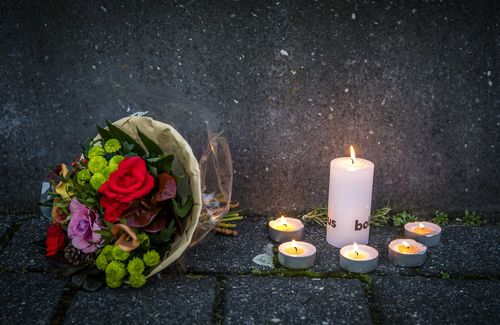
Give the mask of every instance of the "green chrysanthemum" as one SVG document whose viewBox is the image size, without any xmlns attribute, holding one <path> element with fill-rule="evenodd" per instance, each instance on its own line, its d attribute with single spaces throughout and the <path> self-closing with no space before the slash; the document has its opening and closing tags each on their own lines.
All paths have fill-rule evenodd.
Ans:
<svg viewBox="0 0 500 325">
<path fill-rule="evenodd" d="M 110 165 L 113 164 L 118 166 L 120 163 L 124 158 L 124 157 L 120 155 L 116 155 L 112 157 L 109 162 Z"/>
<path fill-rule="evenodd" d="M 106 276 L 106 283 L 108 287 L 112 288 L 116 288 L 120 287 L 120 286 L 122 283 L 122 281 L 117 281 L 109 279 Z"/>
<path fill-rule="evenodd" d="M 110 139 L 108 140 L 107 140 L 104 146 L 105 151 L 108 153 L 114 153 L 121 149 L 121 145 L 118 139 Z"/>
<path fill-rule="evenodd" d="M 118 169 L 118 166 L 115 164 L 110 164 L 104 169 L 103 174 L 106 179 L 109 179 L 110 174 Z"/>
<path fill-rule="evenodd" d="M 108 164 L 107 160 L 103 157 L 101 156 L 98 156 L 91 158 L 88 163 L 88 168 L 93 174 L 97 173 L 101 173 L 108 165 Z"/>
<path fill-rule="evenodd" d="M 107 180 L 105 176 L 101 173 L 96 173 L 91 177 L 90 182 L 91 186 L 96 190 L 98 190 Z"/>
<path fill-rule="evenodd" d="M 118 246 L 114 246 L 112 252 L 113 258 L 116 260 L 120 261 L 124 261 L 129 257 L 129 253 L 123 250 Z"/>
<path fill-rule="evenodd" d="M 143 260 L 146 265 L 150 267 L 154 266 L 159 264 L 160 260 L 160 258 L 159 253 L 154 250 L 153 250 L 146 252 L 143 256 Z"/>
<path fill-rule="evenodd" d="M 108 286 L 112 288 L 116 288 L 120 286 L 123 280 L 127 273 L 124 264 L 120 262 L 116 261 L 111 261 L 108 265 L 105 272 L 106 274 L 106 282 Z"/>
<path fill-rule="evenodd" d="M 131 286 L 135 288 L 137 288 L 141 287 L 146 283 L 146 279 L 144 275 L 142 274 L 134 274 L 129 277 L 129 281 Z"/>
<path fill-rule="evenodd" d="M 150 245 L 150 240 L 148 235 L 144 232 L 141 232 L 137 234 L 137 238 L 140 243 L 141 247 L 146 248 L 148 248 Z"/>
<path fill-rule="evenodd" d="M 140 258 L 136 257 L 129 261 L 129 262 L 127 266 L 128 273 L 131 275 L 137 275 L 142 274 L 145 268 L 143 261 Z"/>
<path fill-rule="evenodd" d="M 92 176 L 89 170 L 85 169 L 83 169 L 79 171 L 77 175 L 77 180 L 81 183 L 85 183 L 85 182 L 90 180 Z"/>
<path fill-rule="evenodd" d="M 105 151 L 102 147 L 98 146 L 95 146 L 91 148 L 90 149 L 87 156 L 88 156 L 89 159 L 91 159 L 95 157 L 104 156 L 105 152 Z"/>
<path fill-rule="evenodd" d="M 102 250 L 100 254 L 104 256 L 108 262 L 112 261 L 113 259 L 113 253 L 112 255 L 113 247 L 115 246 L 111 245 L 106 245 Z"/>
<path fill-rule="evenodd" d="M 105 255 L 106 254 L 100 253 L 96 260 L 96 266 L 99 270 L 104 271 L 105 271 L 108 265 L 108 261 Z"/>
</svg>

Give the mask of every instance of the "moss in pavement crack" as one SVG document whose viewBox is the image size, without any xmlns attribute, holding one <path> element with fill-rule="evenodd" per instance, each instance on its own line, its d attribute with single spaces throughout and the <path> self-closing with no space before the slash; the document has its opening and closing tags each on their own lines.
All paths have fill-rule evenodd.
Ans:
<svg viewBox="0 0 500 325">
<path fill-rule="evenodd" d="M 64 323 L 65 318 L 70 307 L 74 297 L 79 290 L 68 284 L 64 289 L 61 295 L 57 305 L 56 309 L 50 322 L 50 324 L 60 324 Z"/>
<path fill-rule="evenodd" d="M 225 276 L 217 276 L 217 283 L 216 285 L 214 303 L 212 309 L 212 324 L 222 324 L 224 319 L 224 311 L 226 300 L 226 289 L 225 291 L 227 279 Z"/>
<path fill-rule="evenodd" d="M 17 232 L 21 226 L 24 221 L 20 221 L 16 222 L 10 226 L 7 232 L 0 240 L 0 253 L 2 252 Z"/>
</svg>

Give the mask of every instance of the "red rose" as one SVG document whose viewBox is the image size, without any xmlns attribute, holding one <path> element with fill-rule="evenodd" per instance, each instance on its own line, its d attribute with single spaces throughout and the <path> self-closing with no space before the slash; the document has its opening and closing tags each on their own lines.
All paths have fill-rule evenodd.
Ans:
<svg viewBox="0 0 500 325">
<path fill-rule="evenodd" d="M 59 225 L 55 224 L 50 224 L 47 231 L 46 244 L 46 256 L 51 256 L 55 255 L 64 248 L 65 244 L 65 238 L 64 233 L 62 229 Z"/>
<path fill-rule="evenodd" d="M 149 193 L 154 188 L 154 178 L 149 174 L 144 160 L 137 156 L 125 158 L 119 165 L 118 169 L 110 175 L 109 180 L 100 187 L 99 191 L 102 195 L 100 202 L 101 206 L 105 209 L 104 219 L 109 222 L 116 222 L 128 207 L 132 201 L 141 197 Z"/>
</svg>

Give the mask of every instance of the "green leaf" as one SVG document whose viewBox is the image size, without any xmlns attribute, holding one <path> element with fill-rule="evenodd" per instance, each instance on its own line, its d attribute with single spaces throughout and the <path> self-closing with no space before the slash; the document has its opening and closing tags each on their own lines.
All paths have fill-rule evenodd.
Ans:
<svg viewBox="0 0 500 325">
<path fill-rule="evenodd" d="M 32 242 L 33 245 L 37 246 L 37 247 L 42 249 L 45 250 L 46 246 L 46 244 L 45 239 L 43 239 L 36 241 Z"/>
<path fill-rule="evenodd" d="M 159 156 L 163 155 L 163 151 L 159 146 L 158 144 L 157 144 L 143 133 L 137 128 L 137 131 L 140 138 L 147 150 L 150 157 L 155 156 Z"/>
<path fill-rule="evenodd" d="M 175 230 L 175 224 L 174 220 L 171 220 L 167 228 L 163 229 L 159 234 L 150 235 L 150 238 L 155 241 L 158 242 L 169 242 Z"/>
<path fill-rule="evenodd" d="M 189 183 L 189 179 L 186 174 L 183 166 L 177 158 L 175 158 L 172 163 L 172 175 L 176 178 L 177 188 L 177 196 L 181 199 L 180 203 L 182 205 L 186 204 L 187 200 L 191 193 L 190 185 Z"/>
<path fill-rule="evenodd" d="M 156 163 L 158 172 L 160 174 L 165 172 L 169 174 L 172 174 L 172 170 L 173 162 L 175 158 L 174 155 L 167 155 L 164 159 L 160 160 L 157 164 Z"/>
<path fill-rule="evenodd" d="M 103 128 L 98 125 L 96 125 L 97 130 L 100 135 L 104 140 L 108 140 L 112 138 L 113 138 L 111 133 L 110 131 Z"/>
<path fill-rule="evenodd" d="M 105 239 L 112 238 L 112 234 L 111 231 L 107 230 L 94 230 L 94 232 L 99 234 L 103 236 Z"/>
<path fill-rule="evenodd" d="M 69 202 L 63 201 L 55 201 L 52 203 L 53 205 L 54 206 L 62 208 L 66 208 L 68 206 Z"/>
<path fill-rule="evenodd" d="M 151 175 L 155 177 L 158 176 L 158 171 L 156 167 L 151 166 L 149 169 L 150 169 L 150 171 Z"/>
<path fill-rule="evenodd" d="M 71 277 L 71 282 L 74 287 L 79 288 L 81 287 L 87 277 L 87 273 L 83 272 L 75 274 Z"/>
<path fill-rule="evenodd" d="M 98 274 L 89 274 L 85 279 L 82 286 L 83 289 L 90 292 L 93 292 L 100 288 L 104 283 L 102 276 Z"/>
<path fill-rule="evenodd" d="M 181 218 L 183 218 L 187 216 L 191 210 L 193 203 L 192 197 L 189 197 L 184 205 L 179 204 L 176 199 L 171 200 L 175 213 Z"/>
<path fill-rule="evenodd" d="M 129 142 L 124 141 L 123 143 L 122 141 L 123 151 L 128 154 L 124 155 L 126 156 L 132 156 L 134 155 L 132 152 L 132 155 L 129 153 L 133 150 L 134 146 L 134 145 L 127 143 Z"/>
<path fill-rule="evenodd" d="M 146 161 L 150 162 L 151 163 L 156 163 L 166 158 L 168 156 L 164 155 L 162 155 L 160 156 L 146 159 Z"/>
<path fill-rule="evenodd" d="M 105 220 L 103 220 L 105 224 L 107 229 L 111 229 L 112 228 L 114 224 L 109 222 Z"/>
<path fill-rule="evenodd" d="M 133 145 L 133 150 L 141 156 L 144 156 L 146 153 L 144 149 L 129 135 L 117 127 L 112 124 L 108 121 L 106 121 L 108 127 L 113 137 L 121 141 L 122 142 L 126 142 L 132 145 Z"/>
<path fill-rule="evenodd" d="M 64 277 L 66 277 L 74 274 L 88 267 L 87 265 L 82 265 L 74 266 L 70 264 L 59 262 L 52 258 L 47 258 L 47 259 L 49 266 L 49 270 Z"/>
</svg>

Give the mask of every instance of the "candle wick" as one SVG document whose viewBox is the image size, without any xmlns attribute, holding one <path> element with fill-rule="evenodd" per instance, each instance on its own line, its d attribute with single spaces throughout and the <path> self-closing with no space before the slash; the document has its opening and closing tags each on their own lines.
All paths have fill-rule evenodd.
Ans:
<svg viewBox="0 0 500 325">
<path fill-rule="evenodd" d="M 297 252 L 298 251 L 297 247 L 294 246 L 295 251 Z"/>
<path fill-rule="evenodd" d="M 359 255 L 359 254 L 356 250 L 355 252 L 358 257 Z"/>
<path fill-rule="evenodd" d="M 354 160 L 351 156 L 351 161 L 354 166 Z"/>
</svg>

